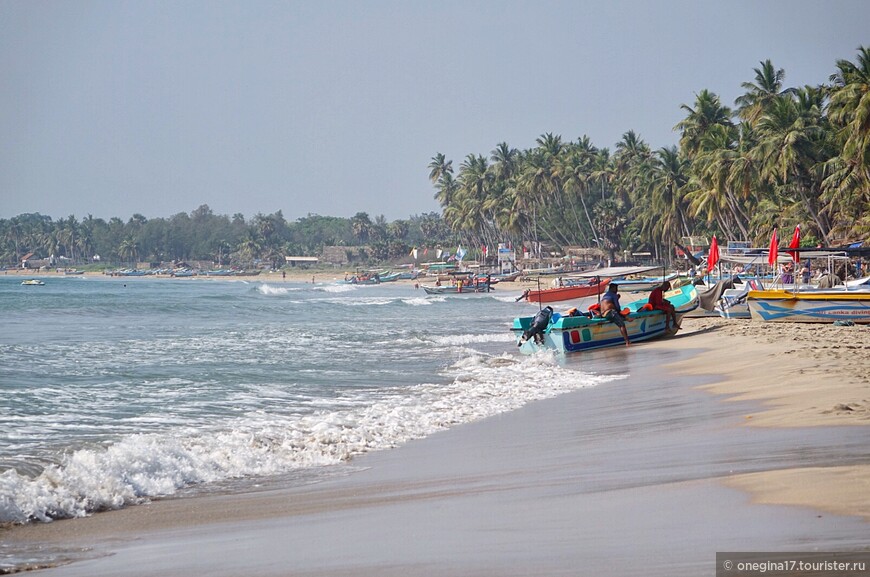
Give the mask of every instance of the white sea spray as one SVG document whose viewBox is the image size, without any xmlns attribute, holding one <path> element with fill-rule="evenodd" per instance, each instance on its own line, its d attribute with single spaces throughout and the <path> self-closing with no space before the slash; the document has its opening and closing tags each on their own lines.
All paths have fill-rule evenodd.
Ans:
<svg viewBox="0 0 870 577">
<path fill-rule="evenodd" d="M 458 424 L 466 423 L 518 408 L 525 404 L 621 377 L 595 376 L 557 365 L 551 355 L 542 354 L 529 357 L 491 356 L 471 353 L 445 370 L 450 382 L 389 387 L 375 395 L 352 392 L 319 404 L 315 413 L 277 415 L 259 409 L 209 431 L 201 428 L 179 428 L 163 433 L 128 435 L 107 446 L 75 450 L 56 465 L 51 465 L 33 479 L 12 469 L 0 474 L 0 522 L 48 521 L 55 518 L 83 516 L 96 511 L 116 508 L 173 493 L 186 486 L 242 477 L 279 474 L 296 469 L 337 463 L 367 451 L 388 449 Z M 503 336 L 458 335 L 468 341 L 493 339 L 503 340 Z"/>
</svg>

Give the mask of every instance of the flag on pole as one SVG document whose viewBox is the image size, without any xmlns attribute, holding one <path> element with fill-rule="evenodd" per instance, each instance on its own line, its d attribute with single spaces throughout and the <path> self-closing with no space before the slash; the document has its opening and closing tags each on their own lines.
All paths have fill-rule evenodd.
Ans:
<svg viewBox="0 0 870 577">
<path fill-rule="evenodd" d="M 710 247 L 708 255 L 708 262 L 707 266 L 708 272 L 712 273 L 713 269 L 718 262 L 720 257 L 718 244 L 717 239 L 715 233 L 712 237 L 712 241 Z"/>
<path fill-rule="evenodd" d="M 776 266 L 778 259 L 778 242 L 777 229 L 775 228 L 772 235 L 770 243 L 768 259 L 768 264 L 772 267 Z"/>
<path fill-rule="evenodd" d="M 428 247 L 424 247 L 423 254 L 424 258 L 428 253 Z M 440 257 L 440 254 L 439 255 Z"/>
<path fill-rule="evenodd" d="M 440 259 L 442 255 L 442 248 L 441 250 L 440 248 L 436 250 L 436 259 Z"/>
<path fill-rule="evenodd" d="M 461 262 L 467 253 L 466 251 L 462 249 L 461 245 L 459 245 L 455 254 L 455 257 L 457 261 Z"/>
<path fill-rule="evenodd" d="M 413 257 L 415 261 L 418 259 L 418 249 L 415 247 L 411 252 Z"/>
<path fill-rule="evenodd" d="M 789 249 L 798 249 L 800 246 L 800 241 L 801 237 L 800 230 L 800 225 L 796 225 L 794 233 L 791 241 L 789 245 Z M 800 258 L 798 250 L 789 250 L 788 252 L 792 257 L 795 264 L 799 263 Z"/>
</svg>

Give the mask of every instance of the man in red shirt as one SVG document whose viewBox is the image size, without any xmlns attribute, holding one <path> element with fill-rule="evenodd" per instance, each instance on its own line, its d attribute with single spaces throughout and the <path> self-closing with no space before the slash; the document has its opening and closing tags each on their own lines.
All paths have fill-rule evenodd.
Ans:
<svg viewBox="0 0 870 577">
<path fill-rule="evenodd" d="M 660 310 L 665 312 L 665 330 L 669 332 L 672 321 L 676 331 L 681 328 L 677 321 L 675 312 L 675 308 L 668 300 L 663 297 L 663 292 L 670 289 L 671 285 L 668 281 L 664 281 L 662 285 L 652 290 L 649 296 L 648 303 L 652 306 L 653 310 Z"/>
</svg>

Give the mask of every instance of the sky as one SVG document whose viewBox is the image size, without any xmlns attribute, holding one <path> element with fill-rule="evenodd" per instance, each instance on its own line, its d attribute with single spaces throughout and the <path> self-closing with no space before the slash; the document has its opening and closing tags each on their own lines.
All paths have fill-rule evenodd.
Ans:
<svg viewBox="0 0 870 577">
<path fill-rule="evenodd" d="M 55 218 L 168 217 L 207 204 L 216 214 L 253 216 L 281 211 L 289 222 L 310 215 L 350 217 L 361 211 L 390 221 L 439 210 L 428 175 L 431 157 L 443 152 L 457 170 L 466 154 L 488 155 L 501 141 L 520 149 L 531 148 L 543 133 L 557 134 L 569 141 L 588 136 L 597 148 L 611 148 L 632 129 L 654 149 L 677 144 L 675 128 L 702 89 L 709 89 L 731 107 L 764 59 L 785 70 L 785 86 L 826 83 L 840 58 L 855 62 L 858 46 L 870 45 L 870 2 L 863 0 L 658 0 L 497 0 L 282 0 L 1 0 L 0 5 L 0 219 L 35 212 Z"/>
</svg>

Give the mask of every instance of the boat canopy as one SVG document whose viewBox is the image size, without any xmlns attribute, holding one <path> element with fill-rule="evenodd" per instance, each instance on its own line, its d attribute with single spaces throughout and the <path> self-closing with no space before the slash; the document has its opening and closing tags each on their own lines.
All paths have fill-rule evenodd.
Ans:
<svg viewBox="0 0 870 577">
<path fill-rule="evenodd" d="M 641 274 L 656 270 L 661 270 L 664 268 L 660 265 L 654 266 L 622 266 L 608 267 L 566 275 L 568 277 L 581 277 L 585 278 L 600 277 L 610 277 L 614 279 L 613 282 L 618 284 L 617 278 L 627 276 Z"/>
</svg>

